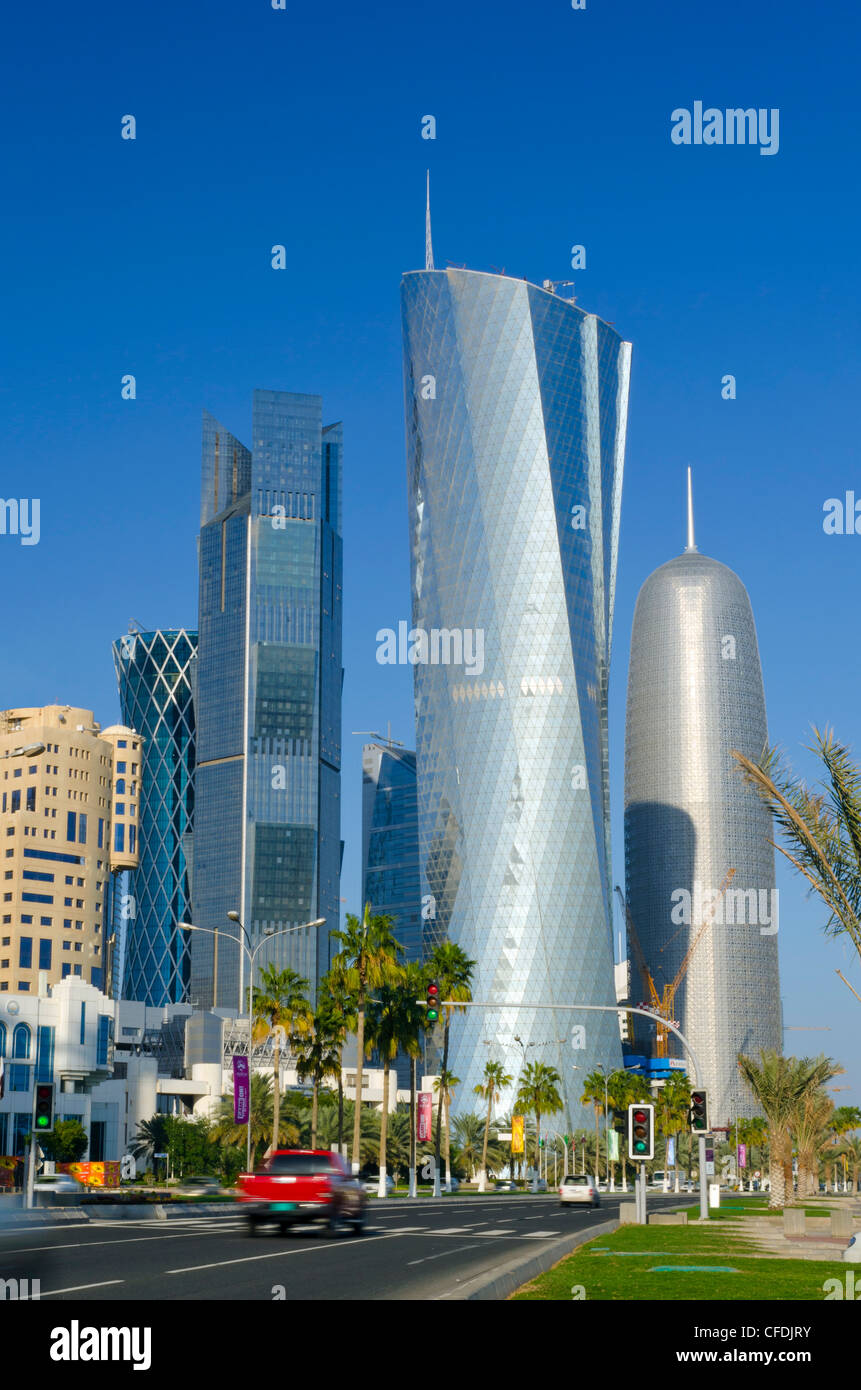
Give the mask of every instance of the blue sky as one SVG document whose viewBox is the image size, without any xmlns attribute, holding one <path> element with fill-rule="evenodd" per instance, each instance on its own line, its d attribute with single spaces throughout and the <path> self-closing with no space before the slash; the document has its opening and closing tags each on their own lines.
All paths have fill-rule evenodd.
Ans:
<svg viewBox="0 0 861 1390">
<path fill-rule="evenodd" d="M 67 6 L 54 1 L 11 11 L 4 24 L 1 395 L 2 496 L 41 497 L 41 543 L 0 537 L 6 616 L 0 707 L 62 700 L 92 708 L 105 723 L 118 716 L 109 645 L 133 617 L 146 626 L 195 623 L 201 408 L 206 407 L 246 441 L 255 386 L 323 394 L 325 419 L 345 421 L 345 626 L 344 777 L 345 899 L 359 905 L 360 729 L 384 729 L 413 740 L 409 670 L 376 665 L 374 633 L 408 616 L 409 596 L 398 287 L 401 272 L 423 264 L 424 169 L 431 168 L 435 258 L 540 279 L 569 279 L 571 244 L 587 246 L 587 268 L 575 274 L 578 303 L 612 321 L 634 348 L 611 709 L 616 876 L 620 877 L 624 695 L 631 614 L 643 578 L 684 546 L 684 467 L 694 465 L 699 548 L 733 567 L 747 584 L 757 619 L 772 736 L 809 767 L 801 748 L 811 722 L 829 723 L 860 752 L 856 602 L 861 537 L 824 535 L 822 502 L 857 487 L 858 213 L 857 11 L 798 3 L 731 3 L 707 8 L 592 0 L 578 12 L 565 0 L 396 3 L 237 3 Z M 790 1051 L 828 1050 L 848 1067 L 837 1101 L 861 1102 L 857 1004 L 834 970 L 861 981 L 848 949 L 821 937 L 822 912 L 781 873 L 781 962 L 786 1024 L 831 1027 L 831 1033 L 787 1034 Z M 780 109 L 780 152 L 768 158 L 752 147 L 677 147 L 670 142 L 670 112 L 694 104 Z M 287 245 L 287 270 L 270 269 L 272 244 Z M 120 378 L 134 372 L 138 399 L 121 400 Z M 437 140 L 420 139 L 421 116 L 436 115 Z M 736 375 L 737 400 L 721 400 L 721 377 Z M 121 117 L 136 116 L 137 140 L 120 139 Z"/>
</svg>

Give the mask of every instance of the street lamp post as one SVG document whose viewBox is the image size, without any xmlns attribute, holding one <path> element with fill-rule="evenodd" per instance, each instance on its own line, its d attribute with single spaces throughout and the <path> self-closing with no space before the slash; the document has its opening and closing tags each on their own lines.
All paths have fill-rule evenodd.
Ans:
<svg viewBox="0 0 861 1390">
<path fill-rule="evenodd" d="M 36 1088 L 37 1081 L 41 998 L 43 991 L 43 985 L 47 978 L 40 973 L 37 1001 L 36 1023 L 31 1075 L 31 1131 L 28 1155 L 24 1202 L 25 1208 L 30 1209 L 34 1206 L 36 1136 L 35 1132 Z M 35 757 L 45 752 L 47 747 L 43 742 L 35 742 L 0 753 L 0 758 L 23 757 Z M 11 1012 L 11 1004 L 6 1008 Z"/>
<path fill-rule="evenodd" d="M 265 931 L 261 940 L 253 947 L 248 933 L 236 911 L 228 911 L 227 918 L 238 925 L 244 939 L 227 934 L 228 938 L 235 941 L 248 958 L 249 964 L 248 1035 L 247 1049 L 248 1053 L 249 1087 L 246 1156 L 246 1171 L 251 1172 L 252 1093 L 251 1095 L 253 1028 L 253 1014 L 250 992 L 252 986 L 254 961 L 258 951 L 266 944 L 277 937 L 303 930 L 324 925 L 326 918 L 320 918 L 297 926 Z M 205 928 L 189 923 L 181 922 L 177 924 L 181 930 L 198 931 L 216 936 L 216 944 L 219 935 L 226 935 L 214 929 Z M 276 1083 L 280 1083 L 280 1077 Z"/>
<path fill-rule="evenodd" d="M 609 1107 L 608 1104 L 608 1080 L 603 1063 L 598 1063 L 595 1068 L 601 1071 L 604 1080 L 605 1102 L 604 1112 L 605 1126 L 605 1175 L 607 1182 L 607 1189 L 609 1194 L 610 1187 L 609 1133 L 608 1114 Z"/>
</svg>

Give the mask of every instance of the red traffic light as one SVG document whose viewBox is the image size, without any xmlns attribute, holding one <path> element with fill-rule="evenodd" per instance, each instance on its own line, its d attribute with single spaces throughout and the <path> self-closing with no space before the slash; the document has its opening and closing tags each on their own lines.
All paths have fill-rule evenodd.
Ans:
<svg viewBox="0 0 861 1390">
<path fill-rule="evenodd" d="M 428 987 L 428 994 L 436 996 L 439 992 L 437 984 L 430 984 Z"/>
</svg>

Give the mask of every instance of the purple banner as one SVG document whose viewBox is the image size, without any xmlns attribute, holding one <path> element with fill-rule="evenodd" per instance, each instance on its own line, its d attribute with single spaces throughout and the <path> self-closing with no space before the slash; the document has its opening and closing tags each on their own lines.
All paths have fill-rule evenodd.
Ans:
<svg viewBox="0 0 861 1390">
<path fill-rule="evenodd" d="M 233 1056 L 234 1105 L 234 1123 L 239 1124 L 247 1124 L 249 1117 L 249 1102 L 250 1094 L 249 1071 L 249 1060 L 247 1056 Z"/>
<path fill-rule="evenodd" d="M 746 1169 L 747 1165 L 747 1145 L 741 1142 L 738 1146 L 738 1151 L 737 1155 L 738 1167 L 741 1170 Z"/>
</svg>

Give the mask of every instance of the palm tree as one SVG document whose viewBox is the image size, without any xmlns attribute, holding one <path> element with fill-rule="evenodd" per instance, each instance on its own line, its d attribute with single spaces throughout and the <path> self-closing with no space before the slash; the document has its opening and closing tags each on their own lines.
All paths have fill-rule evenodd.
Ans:
<svg viewBox="0 0 861 1390">
<path fill-rule="evenodd" d="M 449 941 L 444 941 L 436 946 L 426 961 L 426 973 L 428 980 L 436 980 L 440 990 L 440 999 L 465 1003 L 471 1000 L 471 981 L 476 962 L 468 958 L 459 946 Z M 434 1189 L 435 1195 L 439 1195 L 440 1151 L 443 1102 L 443 1090 L 436 1087 L 439 1091 L 435 1139 L 435 1168 Z M 448 1072 L 450 1025 L 456 1003 L 444 1004 L 444 1041 L 441 1075 Z M 447 1176 L 447 1191 L 451 1191 L 449 1175 Z"/>
<path fill-rule="evenodd" d="M 425 992 L 426 976 L 423 967 L 413 961 L 403 966 L 403 981 L 393 1004 L 393 1027 L 397 1038 L 399 1050 L 409 1057 L 410 1069 L 409 1185 L 410 1196 L 416 1196 L 416 1095 L 417 1089 L 416 1066 L 417 1060 L 422 1054 L 421 1038 L 425 1025 L 425 1012 L 421 997 Z"/>
<path fill-rule="evenodd" d="M 810 1089 L 799 1098 L 790 1123 L 790 1131 L 796 1145 L 798 1161 L 797 1192 L 799 1200 L 819 1192 L 818 1185 L 820 1156 L 827 1143 L 831 1142 L 831 1124 L 834 1112 L 833 1103 L 824 1091 Z"/>
<path fill-rule="evenodd" d="M 848 1156 L 851 1152 L 851 1145 L 848 1149 L 845 1142 L 845 1136 L 861 1126 L 861 1109 L 853 1106 L 841 1106 L 836 1108 L 832 1116 L 831 1125 L 837 1146 L 836 1157 Z M 844 1164 L 844 1178 L 846 1169 Z"/>
<path fill-rule="evenodd" d="M 595 1177 L 600 1179 L 599 1162 L 600 1145 L 599 1138 L 599 1118 L 605 1108 L 605 1102 L 609 1097 L 609 1080 L 602 1071 L 595 1070 L 587 1075 L 584 1081 L 584 1088 L 580 1103 L 593 1105 L 595 1121 Z M 608 1088 L 605 1092 L 605 1083 Z"/>
<path fill-rule="evenodd" d="M 853 1172 L 852 1185 L 851 1189 L 854 1195 L 858 1192 L 859 1182 L 859 1174 L 861 1174 L 861 1138 L 856 1134 L 844 1137 L 841 1144 L 841 1152 L 846 1155 Z"/>
<path fill-rule="evenodd" d="M 269 963 L 260 971 L 260 984 L 253 987 L 251 1004 L 253 1021 L 252 1034 L 254 1041 L 259 1042 L 271 1036 L 273 1040 L 273 1093 L 272 1148 L 276 1148 L 279 1125 L 281 1054 L 281 1033 L 302 1035 L 310 1031 L 312 1015 L 307 995 L 308 981 L 289 967 L 281 969 L 274 963 Z"/>
<path fill-rule="evenodd" d="M 156 1113 L 148 1120 L 140 1122 L 135 1136 L 130 1148 L 131 1154 L 136 1158 L 146 1156 L 149 1160 L 153 1160 L 156 1153 L 164 1153 L 167 1149 L 168 1127 L 166 1115 Z"/>
<path fill-rule="evenodd" d="M 379 1155 L 380 1114 L 373 1105 L 359 1105 L 361 1131 L 360 1136 L 360 1170 L 364 1171 L 377 1163 Z M 338 1117 L 337 1095 L 323 1087 L 321 1091 L 318 1118 L 318 1144 L 320 1148 L 327 1148 L 337 1143 Z M 345 1098 L 343 1105 L 343 1118 L 346 1124 L 347 1132 L 351 1132 L 356 1109 L 354 1101 Z"/>
<path fill-rule="evenodd" d="M 562 1078 L 555 1068 L 540 1062 L 531 1062 L 526 1065 L 521 1078 L 515 1102 L 516 1106 L 531 1111 L 535 1116 L 535 1165 L 536 1173 L 540 1172 L 540 1123 L 542 1114 L 548 1115 L 557 1113 L 563 1109 L 564 1103 L 558 1089 L 562 1084 Z"/>
<path fill-rule="evenodd" d="M 474 1086 L 474 1093 L 487 1101 L 487 1109 L 485 1123 L 479 1182 L 479 1191 L 485 1192 L 487 1179 L 487 1152 L 493 1105 L 499 1102 L 501 1093 L 511 1085 L 513 1078 L 505 1072 L 503 1064 L 488 1060 L 485 1065 L 482 1082 Z"/>
<path fill-rule="evenodd" d="M 446 1176 L 446 1192 L 451 1193 L 450 1132 L 450 1106 L 453 1091 L 460 1082 L 460 1078 L 447 1069 L 443 1069 L 437 1077 L 434 1083 L 434 1089 L 438 1092 L 440 1111 L 444 1106 L 445 1116 L 445 1154 Z"/>
<path fill-rule="evenodd" d="M 339 1019 L 333 1012 L 330 1000 L 323 997 L 314 1013 L 310 1032 L 294 1035 L 292 1046 L 296 1062 L 297 1077 L 302 1082 L 312 1081 L 312 1099 L 310 1129 L 310 1145 L 313 1150 L 317 1147 L 318 1110 L 320 1084 L 330 1077 L 341 1077 L 341 1028 Z"/>
<path fill-rule="evenodd" d="M 770 811 L 786 845 L 775 846 L 806 879 L 830 912 L 823 929 L 831 936 L 848 935 L 861 957 L 861 772 L 853 762 L 847 747 L 837 742 L 831 730 L 813 729 L 814 743 L 807 748 L 819 758 L 825 773 L 824 792 L 814 791 L 782 765 L 778 751 L 772 747 L 765 750 L 759 764 L 733 750 L 747 781 L 753 786 Z"/>
<path fill-rule="evenodd" d="M 337 1032 L 337 1044 L 342 1060 L 342 1065 L 337 1074 L 338 1113 L 337 1144 L 339 1154 L 344 1154 L 344 1097 L 343 1078 L 343 1052 L 348 1033 L 356 1027 L 356 1020 L 354 1006 L 343 970 L 336 956 L 329 970 L 322 978 L 320 984 L 320 996 L 326 998 L 331 1008 L 332 1026 Z"/>
<path fill-rule="evenodd" d="M 769 1209 L 782 1209 L 792 1192 L 790 1126 L 799 1102 L 806 1092 L 818 1090 L 831 1078 L 844 1070 L 840 1066 L 824 1056 L 800 1059 L 783 1057 L 774 1050 L 762 1050 L 758 1062 L 739 1053 L 738 1064 L 742 1075 L 761 1107 L 769 1127 L 769 1166 L 770 1180 Z"/>
<path fill-rule="evenodd" d="M 397 987 L 387 984 L 378 986 L 377 997 L 373 1001 L 366 1020 L 366 1056 L 376 1050 L 383 1062 L 383 1101 L 381 1115 L 379 1179 L 378 1195 L 381 1199 L 387 1197 L 386 1176 L 389 1085 L 391 1064 L 399 1050 L 405 1005 L 403 985 Z"/>
<path fill-rule="evenodd" d="M 395 983 L 402 979 L 402 969 L 398 964 L 398 956 L 402 948 L 391 934 L 391 918 L 383 915 L 372 915 L 370 903 L 366 903 L 361 920 L 355 914 L 346 914 L 346 931 L 332 931 L 329 936 L 342 947 L 335 960 L 337 976 L 342 980 L 355 1008 L 357 1045 L 356 1082 L 355 1096 L 357 1101 L 353 1129 L 352 1162 L 353 1173 L 358 1174 L 360 1166 L 360 1117 L 365 1041 L 364 1037 L 366 1005 L 369 989 Z"/>
<path fill-rule="evenodd" d="M 272 1147 L 295 1147 L 301 1140 L 300 1130 L 291 1116 L 279 1113 L 278 1130 L 274 1130 L 274 1102 L 272 1077 L 259 1073 L 252 1073 L 250 1080 L 251 1098 L 251 1168 L 255 1168 L 258 1149 L 262 1146 L 266 1149 L 268 1139 L 272 1136 Z M 234 1099 L 232 1094 L 223 1098 L 216 1114 L 212 1132 L 214 1139 L 232 1146 L 244 1145 L 246 1140 L 246 1124 L 236 1125 L 234 1118 Z"/>
</svg>

